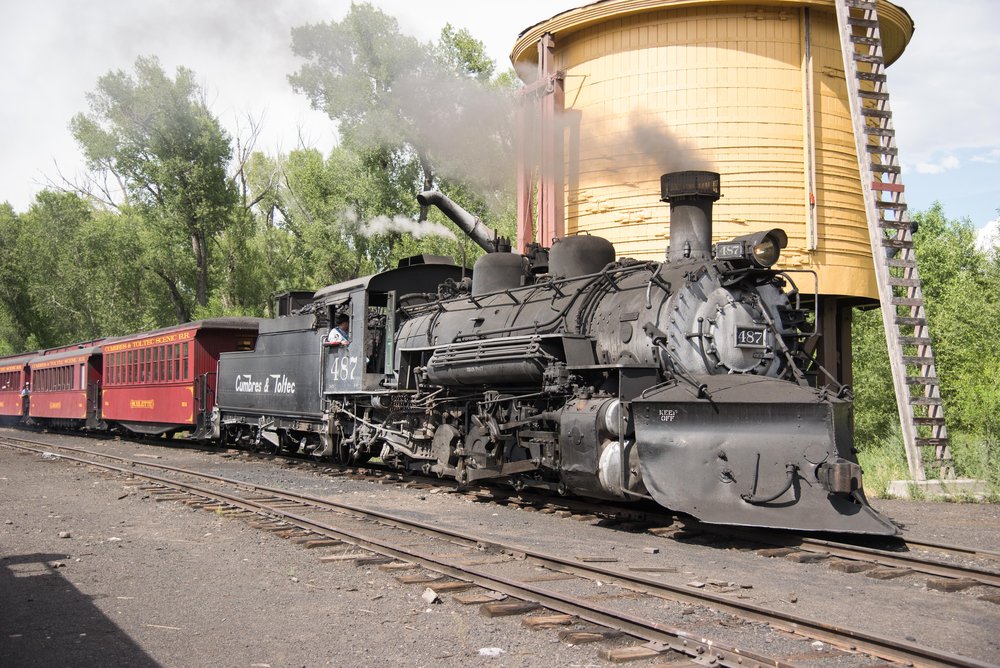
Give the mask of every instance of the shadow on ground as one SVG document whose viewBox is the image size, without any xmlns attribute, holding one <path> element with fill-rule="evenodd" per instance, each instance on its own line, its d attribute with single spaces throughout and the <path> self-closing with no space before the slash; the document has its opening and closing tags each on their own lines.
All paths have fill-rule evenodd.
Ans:
<svg viewBox="0 0 1000 668">
<path fill-rule="evenodd" d="M 32 667 L 120 665 L 145 668 L 159 665 L 93 603 L 90 597 L 80 592 L 55 566 L 66 555 L 46 554 L 30 554 L 0 557 L 0 666 Z"/>
</svg>

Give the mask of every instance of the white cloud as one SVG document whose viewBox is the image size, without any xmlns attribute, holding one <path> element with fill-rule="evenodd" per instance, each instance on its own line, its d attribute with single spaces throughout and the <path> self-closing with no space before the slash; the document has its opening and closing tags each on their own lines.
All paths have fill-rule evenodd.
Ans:
<svg viewBox="0 0 1000 668">
<path fill-rule="evenodd" d="M 84 172 L 82 156 L 67 126 L 73 114 L 88 110 L 85 93 L 94 89 L 98 78 L 113 68 L 130 71 L 137 55 L 157 55 L 169 75 L 180 64 L 195 71 L 213 111 L 235 136 L 248 115 L 263 117 L 263 129 L 256 148 L 268 152 L 289 151 L 302 144 L 327 151 L 336 143 L 336 127 L 324 113 L 311 109 L 306 96 L 294 93 L 286 78 L 304 62 L 290 52 L 290 28 L 312 22 L 338 20 L 350 10 L 351 0 L 283 0 L 279 2 L 246 2 L 239 0 L 148 0 L 133 3 L 111 0 L 24 2 L 0 1 L 0 30 L 3 34 L 5 53 L 24 56 L 6 59 L 0 71 L 0 89 L 17 102 L 0 105 L 0 203 L 8 201 L 18 210 L 26 210 L 37 192 L 55 175 L 54 161 L 69 176 Z M 436 39 L 446 22 L 469 29 L 486 47 L 501 71 L 509 66 L 508 54 L 521 29 L 586 0 L 508 0 L 504 3 L 460 3 L 453 0 L 372 0 L 374 5 L 399 19 L 401 31 L 426 42 Z"/>
<path fill-rule="evenodd" d="M 977 231 L 976 248 L 983 252 L 997 251 L 1000 250 L 1000 218 L 989 222 Z"/>
<path fill-rule="evenodd" d="M 918 173 L 925 174 L 938 174 L 957 169 L 961 166 L 959 159 L 953 155 L 948 155 L 937 161 L 920 161 L 915 164 L 915 168 Z"/>
<path fill-rule="evenodd" d="M 990 164 L 995 164 L 1000 163 L 1000 148 L 993 148 L 993 149 L 983 154 L 972 156 L 969 161 Z"/>
<path fill-rule="evenodd" d="M 912 40 L 901 57 L 888 70 L 894 120 L 901 153 L 912 157 L 974 149 L 976 154 L 996 147 L 1000 129 L 1000 70 L 994 64 L 1000 61 L 1000 40 L 996 40 L 996 26 L 1000 5 L 996 0 L 953 0 L 944 4 L 938 0 L 902 0 L 896 3 L 905 8 L 916 25 Z"/>
</svg>

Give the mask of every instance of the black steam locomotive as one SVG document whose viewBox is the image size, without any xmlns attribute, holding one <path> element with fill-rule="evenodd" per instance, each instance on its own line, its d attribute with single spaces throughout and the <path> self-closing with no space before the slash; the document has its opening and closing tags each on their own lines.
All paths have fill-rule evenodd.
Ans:
<svg viewBox="0 0 1000 668">
<path fill-rule="evenodd" d="M 711 208 L 720 195 L 718 173 L 682 172 L 662 176 L 662 196 L 670 205 L 671 243 L 665 263 L 618 259 L 610 241 L 594 236 L 572 236 L 518 256 L 506 241 L 437 191 L 420 194 L 421 203 L 436 205 L 489 253 L 477 260 L 472 275 L 446 258 L 420 256 L 403 261 L 397 269 L 321 289 L 295 314 L 262 323 L 254 351 L 221 354 L 214 424 L 215 436 L 230 443 L 303 452 L 347 462 L 377 457 L 390 466 L 469 482 L 493 479 L 521 488 L 538 488 L 602 499 L 647 499 L 710 523 L 890 535 L 898 529 L 867 505 L 852 444 L 852 404 L 846 395 L 815 388 L 801 333 L 807 318 L 788 274 L 772 269 L 788 239 L 779 228 L 712 245 Z M 354 331 L 347 337 L 329 335 L 345 313 Z"/>
</svg>

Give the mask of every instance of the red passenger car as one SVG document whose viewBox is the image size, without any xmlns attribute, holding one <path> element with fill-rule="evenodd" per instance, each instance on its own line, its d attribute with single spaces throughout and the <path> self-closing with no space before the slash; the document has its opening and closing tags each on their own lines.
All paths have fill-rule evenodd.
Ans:
<svg viewBox="0 0 1000 668">
<path fill-rule="evenodd" d="M 0 423 L 12 424 L 20 421 L 22 417 L 26 415 L 28 402 L 23 399 L 21 394 L 30 378 L 28 364 L 30 359 L 37 354 L 34 354 L 0 358 Z"/>
<path fill-rule="evenodd" d="M 39 425 L 99 427 L 99 399 L 101 375 L 101 346 L 65 348 L 60 352 L 47 351 L 29 360 L 31 377 L 30 386 L 31 391 L 28 415 Z"/>
<path fill-rule="evenodd" d="M 256 339 L 259 320 L 255 318 L 215 318 L 117 339 L 103 345 L 104 356 L 102 417 L 111 426 L 118 426 L 133 432 L 152 435 L 170 434 L 185 431 L 190 432 L 192 438 L 204 438 L 211 434 L 210 418 L 215 402 L 218 358 L 221 352 L 252 349 Z"/>
</svg>

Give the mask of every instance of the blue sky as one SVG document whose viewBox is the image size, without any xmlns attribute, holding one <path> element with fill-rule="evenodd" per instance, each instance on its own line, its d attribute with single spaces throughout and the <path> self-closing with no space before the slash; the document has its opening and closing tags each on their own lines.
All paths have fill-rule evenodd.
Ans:
<svg viewBox="0 0 1000 668">
<path fill-rule="evenodd" d="M 264 114 L 264 130 L 257 147 L 270 152 L 294 149 L 301 140 L 324 150 L 334 143 L 329 119 L 310 109 L 305 98 L 292 92 L 284 77 L 299 66 L 288 49 L 290 26 L 340 18 L 348 11 L 350 0 L 212 0 L 146 0 L 137 3 L 124 0 L 49 0 L 45 2 L 0 2 L 0 37 L 5 45 L 0 88 L 8 94 L 0 108 L 0 200 L 10 201 L 17 210 L 26 210 L 38 190 L 62 175 L 73 180 L 82 168 L 79 153 L 66 126 L 73 114 L 86 109 L 85 95 L 110 68 L 130 69 L 137 55 L 156 54 L 168 70 L 183 64 L 199 74 L 213 110 L 233 132 L 245 121 L 246 114 Z M 908 200 L 912 209 L 923 209 L 939 199 L 950 218 L 968 217 L 978 228 L 999 216 L 1000 196 L 1000 41 L 995 37 L 1000 20 L 1000 3 L 996 0 L 898 0 L 916 21 L 915 37 L 901 59 L 889 69 L 889 83 Z M 575 0 L 510 0 L 481 3 L 438 0 L 376 0 L 372 3 L 398 18 L 403 30 L 428 41 L 436 38 L 445 22 L 468 29 L 485 43 L 490 54 L 503 68 L 519 31 L 560 12 L 586 3 Z"/>
<path fill-rule="evenodd" d="M 890 93 L 908 203 L 914 209 L 925 209 L 935 200 L 941 201 L 950 218 L 968 217 L 978 227 L 999 217 L 1000 199 L 1000 43 L 995 34 L 1000 17 L 1000 3 L 995 0 L 909 0 L 898 3 L 908 11 L 917 26 L 913 39 L 901 58 L 888 70 Z"/>
</svg>

